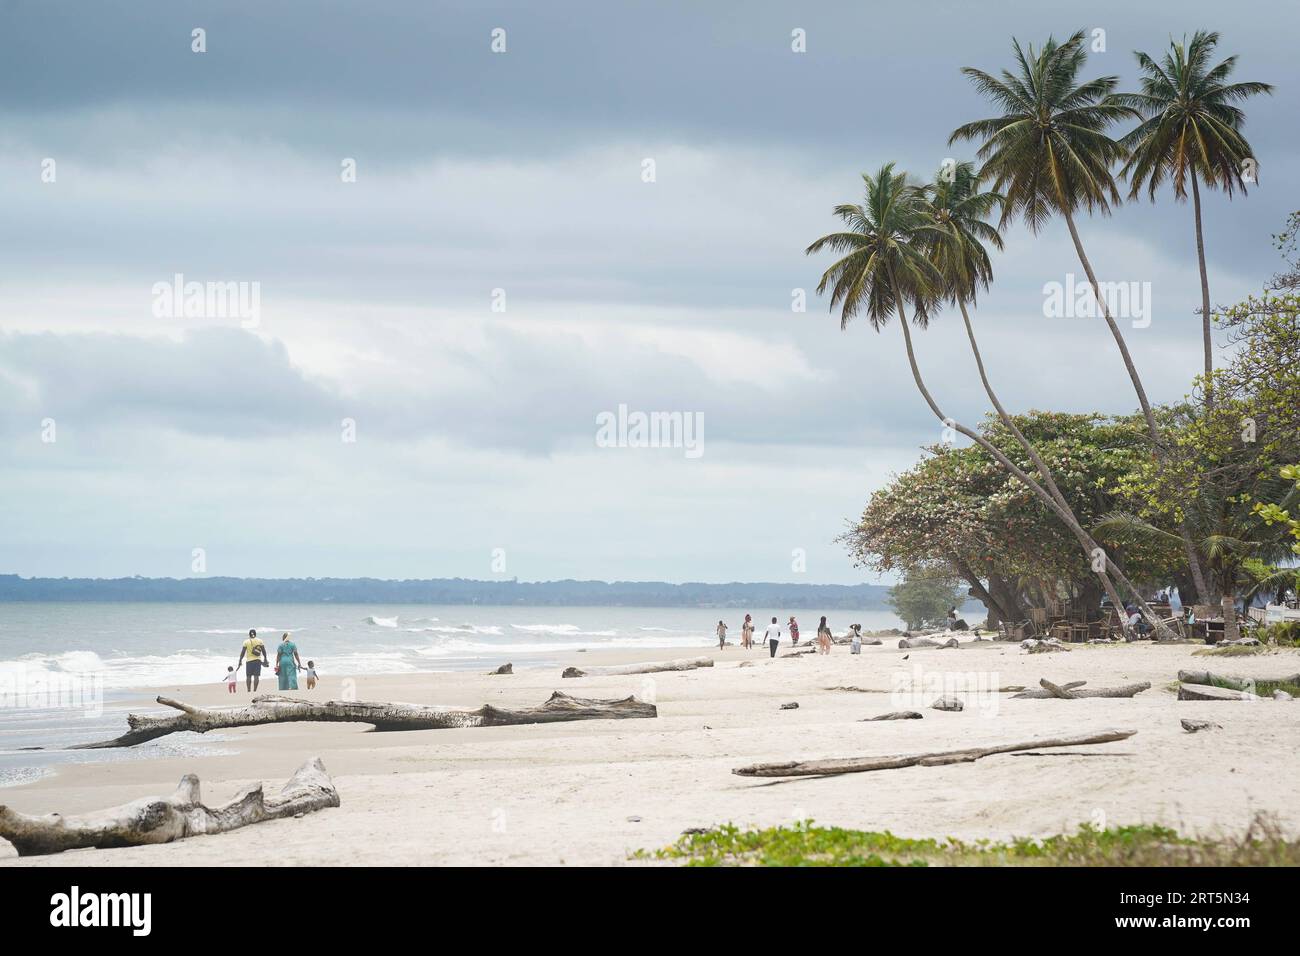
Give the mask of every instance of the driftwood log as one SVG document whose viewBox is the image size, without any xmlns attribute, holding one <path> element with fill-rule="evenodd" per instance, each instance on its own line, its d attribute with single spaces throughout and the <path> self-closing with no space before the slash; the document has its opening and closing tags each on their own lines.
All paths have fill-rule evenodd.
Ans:
<svg viewBox="0 0 1300 956">
<path fill-rule="evenodd" d="M 887 689 L 867 688 L 851 685 L 840 685 L 822 688 L 828 691 L 835 691 L 865 693 L 890 693 L 891 691 Z"/>
<path fill-rule="evenodd" d="M 487 705 L 471 711 L 408 703 L 345 701 L 318 702 L 273 695 L 255 697 L 249 706 L 229 708 L 200 708 L 159 695 L 157 702 L 181 711 L 178 715 L 162 717 L 131 714 L 127 718 L 130 731 L 112 740 L 76 745 L 68 749 L 101 749 L 131 746 L 177 732 L 203 733 L 235 727 L 291 722 L 355 722 L 372 724 L 377 731 L 423 730 L 539 723 L 593 719 L 644 718 L 657 716 L 656 706 L 631 697 L 607 700 L 572 697 L 557 691 L 541 706 L 513 710 Z"/>
<path fill-rule="evenodd" d="M 925 648 L 929 647 L 944 648 L 955 648 L 959 646 L 959 641 L 955 636 L 943 641 L 928 637 L 901 638 L 897 645 L 901 649 Z"/>
<path fill-rule="evenodd" d="M 1182 718 L 1180 722 L 1183 729 L 1189 733 L 1193 733 L 1205 730 L 1222 729 L 1221 725 L 1207 720 L 1195 720 L 1186 718 Z"/>
<path fill-rule="evenodd" d="M 743 776 L 772 777 L 818 776 L 863 772 L 915 766 L 937 766 L 974 761 L 991 755 L 1021 751 L 1104 743 L 1126 739 L 1136 734 L 1136 730 L 1110 730 L 1092 734 L 1034 740 L 1026 742 L 960 750 L 879 757 L 849 758 L 760 764 L 734 769 L 732 773 Z"/>
<path fill-rule="evenodd" d="M 883 721 L 909 719 L 923 719 L 923 715 L 915 711 L 894 711 L 863 719 L 859 722 Z"/>
<path fill-rule="evenodd" d="M 1072 648 L 1055 638 L 1049 638 L 1041 640 L 1036 638 L 1030 638 L 1021 642 L 1020 646 L 1030 653 L 1068 652 Z"/>
<path fill-rule="evenodd" d="M 12 843 L 20 856 L 51 854 L 78 848 L 105 848 L 164 843 L 197 835 L 224 832 L 269 820 L 300 815 L 340 804 L 339 796 L 319 757 L 314 757 L 306 761 L 285 784 L 278 795 L 266 796 L 260 783 L 248 787 L 227 804 L 213 808 L 201 804 L 199 777 L 187 773 L 171 796 L 144 798 L 103 811 L 67 817 L 55 813 L 43 816 L 30 816 L 0 805 L 0 837 Z"/>
<path fill-rule="evenodd" d="M 562 678 L 575 678 L 587 676 L 618 676 L 688 670 L 714 666 L 714 658 L 706 656 L 695 658 L 621 665 L 595 666 L 582 669 L 575 667 L 567 667 L 562 674 Z"/>
<path fill-rule="evenodd" d="M 1184 684 L 1213 685 L 1240 690 L 1250 690 L 1262 684 L 1284 684 L 1300 685 L 1300 674 L 1286 675 L 1274 677 L 1241 677 L 1217 674 L 1206 671 L 1195 671 L 1179 670 L 1178 680 Z"/>
<path fill-rule="evenodd" d="M 1265 699 L 1248 691 L 1209 685 L 1181 684 L 1178 690 L 1177 699 L 1181 701 L 1253 701 Z"/>
<path fill-rule="evenodd" d="M 1100 688 L 1085 688 L 1086 681 L 1077 681 L 1059 686 L 1045 679 L 1040 679 L 1040 690 L 1026 690 L 1013 695 L 1012 699 L 1045 699 L 1049 698 L 1066 699 L 1095 698 L 1130 698 L 1150 688 L 1151 684 L 1147 682 Z"/>
</svg>

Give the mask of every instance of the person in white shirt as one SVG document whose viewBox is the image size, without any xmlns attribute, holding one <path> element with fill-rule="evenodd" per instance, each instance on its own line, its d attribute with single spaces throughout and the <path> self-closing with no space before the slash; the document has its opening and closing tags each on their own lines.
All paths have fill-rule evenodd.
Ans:
<svg viewBox="0 0 1300 956">
<path fill-rule="evenodd" d="M 1134 639 L 1138 639 L 1143 638 L 1150 629 L 1149 625 L 1144 621 L 1140 613 L 1134 608 L 1130 614 L 1127 622 L 1129 631 L 1133 634 Z"/>
<path fill-rule="evenodd" d="M 782 634 L 780 626 L 776 617 L 772 617 L 770 625 L 766 628 L 764 638 L 768 641 L 770 649 L 770 656 L 774 658 Z"/>
</svg>

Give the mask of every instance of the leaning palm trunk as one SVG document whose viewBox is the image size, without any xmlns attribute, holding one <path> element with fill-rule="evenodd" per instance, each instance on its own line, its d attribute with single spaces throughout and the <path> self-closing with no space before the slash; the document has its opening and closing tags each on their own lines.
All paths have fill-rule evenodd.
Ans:
<svg viewBox="0 0 1300 956">
<path fill-rule="evenodd" d="M 915 383 L 927 404 L 938 418 L 972 440 L 992 456 L 1001 466 L 1034 492 L 1067 526 L 1079 541 L 1088 560 L 1092 561 L 1095 545 L 1068 509 L 1061 507 L 1049 493 L 982 436 L 945 415 L 939 407 L 925 385 L 915 358 L 913 345 L 905 312 L 900 300 L 898 308 L 909 363 Z M 1117 609 L 1124 606 L 1107 572 L 1114 565 L 1107 555 L 1103 570 L 1097 572 L 1110 600 Z M 1142 612 L 1158 635 L 1166 635 L 1168 631 L 1163 622 L 1145 605 Z"/>
<path fill-rule="evenodd" d="M 1110 313 L 1108 306 L 1100 293 L 1099 285 L 1089 259 L 1085 252 L 1070 210 L 1065 208 L 1064 216 L 1079 259 L 1084 269 L 1097 304 L 1115 340 L 1139 401 L 1146 424 L 1154 456 L 1159 460 L 1163 460 L 1163 449 L 1152 409 L 1122 333 Z M 1200 603 L 1206 604 L 1211 603 L 1209 593 L 1191 534 L 1184 519 L 1180 524 L 1179 528 L 1190 570 Z"/>
<path fill-rule="evenodd" d="M 1204 397 L 1207 410 L 1213 408 L 1213 348 L 1211 334 L 1211 324 L 1210 301 L 1202 222 L 1201 204 L 1197 174 L 1194 168 L 1191 172 L 1196 241 L 1202 300 L 1202 321 L 1204 364 Z"/>
<path fill-rule="evenodd" d="M 1025 437 L 998 398 L 989 381 L 965 301 L 958 297 L 958 303 L 982 384 L 998 416 L 1030 458 L 1045 487 L 1060 509 L 1068 515 L 1067 523 L 1085 545 L 1090 557 L 1099 550 L 1106 555 L 1107 569 L 1132 595 L 1145 618 L 1154 623 L 1158 621 L 1158 617 L 1145 601 L 1141 593 L 1110 558 L 1107 550 L 1099 547 L 1096 541 L 1084 530 L 1058 487 L 1050 470 L 1032 444 Z M 1107 594 L 1117 610 L 1122 606 L 1107 575 L 1104 571 L 1100 576 Z"/>
</svg>

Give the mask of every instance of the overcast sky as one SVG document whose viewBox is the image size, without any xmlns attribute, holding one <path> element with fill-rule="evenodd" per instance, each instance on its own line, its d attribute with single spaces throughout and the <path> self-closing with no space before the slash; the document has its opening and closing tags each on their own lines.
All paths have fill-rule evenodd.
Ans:
<svg viewBox="0 0 1300 956">
<path fill-rule="evenodd" d="M 877 488 L 942 434 L 912 386 L 897 327 L 840 326 L 813 290 L 828 260 L 804 257 L 803 248 L 834 226 L 833 205 L 862 198 L 860 174 L 891 160 L 926 177 L 946 158 L 970 159 L 975 147 L 945 145 L 955 125 L 991 114 L 958 69 L 1010 67 L 1010 42 L 1101 28 L 1106 46 L 1085 68 L 1135 85 L 1134 48 L 1160 54 L 1172 35 L 1217 29 L 1241 79 L 1273 82 L 1277 94 L 1247 104 L 1263 184 L 1246 199 L 1207 195 L 1205 215 L 1212 298 L 1223 303 L 1258 288 L 1279 261 L 1269 239 L 1297 203 L 1297 6 L 1191 0 L 1165 6 L 1124 2 L 690 3 L 219 2 L 6 0 L 0 21 L 0 573 L 189 576 L 200 548 L 210 575 L 866 581 L 834 539 Z M 1043 316 L 1043 285 L 1080 272 L 1062 222 L 1033 235 L 1015 225 L 975 318 L 991 371 L 1009 407 L 1129 412 L 1137 403 L 1101 321 Z M 1165 195 L 1080 224 L 1084 241 L 1103 280 L 1151 283 L 1151 322 L 1127 337 L 1153 400 L 1183 396 L 1201 362 L 1192 212 Z M 916 341 L 931 388 L 954 417 L 973 423 L 987 411 L 956 315 L 944 314 Z M 599 446 L 596 416 L 619 408 L 701 415 L 703 450 Z M 159 288 L 180 273 L 186 281 L 257 284 L 258 312 L 159 316 Z M 807 312 L 791 310 L 795 289 L 807 290 Z M 791 50 L 793 30 L 806 31 L 806 53 Z"/>
</svg>

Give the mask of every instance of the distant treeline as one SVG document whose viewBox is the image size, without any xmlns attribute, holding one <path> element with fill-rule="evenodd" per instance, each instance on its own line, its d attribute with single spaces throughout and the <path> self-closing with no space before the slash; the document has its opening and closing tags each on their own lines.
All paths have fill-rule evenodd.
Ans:
<svg viewBox="0 0 1300 956">
<path fill-rule="evenodd" d="M 0 601 L 101 602 L 289 603 L 575 606 L 707 607 L 746 609 L 886 609 L 887 587 L 879 585 L 818 585 L 814 584 L 617 582 L 564 580 L 543 582 L 487 581 L 464 579 L 390 580 L 363 578 L 260 579 L 228 577 L 176 578 L 23 578 L 17 575 L 0 575 Z"/>
</svg>

